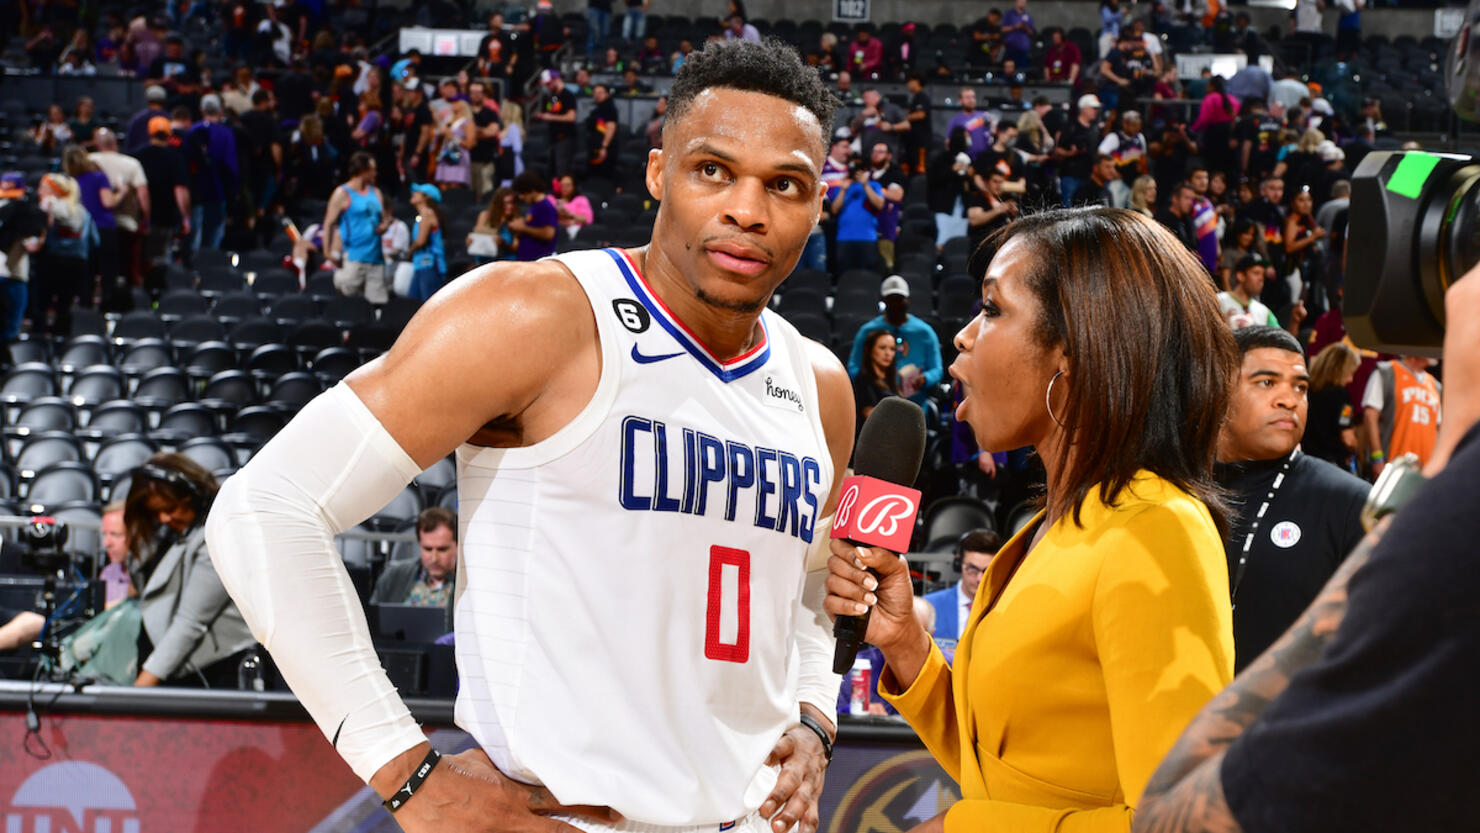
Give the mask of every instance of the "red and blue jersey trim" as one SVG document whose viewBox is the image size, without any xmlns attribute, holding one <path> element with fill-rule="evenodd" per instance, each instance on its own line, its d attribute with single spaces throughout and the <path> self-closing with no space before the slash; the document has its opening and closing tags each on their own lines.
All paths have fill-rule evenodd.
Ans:
<svg viewBox="0 0 1480 833">
<path fill-rule="evenodd" d="M 625 250 L 610 248 L 604 250 L 614 261 L 634 295 L 646 308 L 655 322 L 665 330 L 698 362 L 722 381 L 727 383 L 742 378 L 766 364 L 770 356 L 769 330 L 763 314 L 760 319 L 762 335 L 758 343 L 745 353 L 727 361 L 715 357 L 699 338 L 682 323 L 650 289 L 637 267 Z"/>
</svg>

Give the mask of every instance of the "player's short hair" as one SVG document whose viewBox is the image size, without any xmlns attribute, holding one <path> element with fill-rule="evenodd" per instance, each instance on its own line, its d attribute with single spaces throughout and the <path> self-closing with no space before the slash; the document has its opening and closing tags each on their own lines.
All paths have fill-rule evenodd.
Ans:
<svg viewBox="0 0 1480 833">
<path fill-rule="evenodd" d="M 804 107 L 816 117 L 819 124 L 819 137 L 824 147 L 830 143 L 836 100 L 823 84 L 816 70 L 806 66 L 793 47 L 779 40 L 769 38 L 760 43 L 738 40 L 709 42 L 702 51 L 695 51 L 687 57 L 675 78 L 668 99 L 667 125 L 672 125 L 683 118 L 699 93 L 708 88 L 725 88 L 771 95 Z"/>
<path fill-rule="evenodd" d="M 1247 326 L 1234 331 L 1234 339 L 1241 356 L 1255 349 L 1276 349 L 1297 354 L 1304 355 L 1304 352 L 1298 340 L 1286 330 L 1271 326 Z"/>
<path fill-rule="evenodd" d="M 434 506 L 424 510 L 418 515 L 416 527 L 418 535 L 431 532 L 444 527 L 450 529 L 455 543 L 458 537 L 458 520 L 456 514 L 447 508 L 439 506 Z"/>
</svg>

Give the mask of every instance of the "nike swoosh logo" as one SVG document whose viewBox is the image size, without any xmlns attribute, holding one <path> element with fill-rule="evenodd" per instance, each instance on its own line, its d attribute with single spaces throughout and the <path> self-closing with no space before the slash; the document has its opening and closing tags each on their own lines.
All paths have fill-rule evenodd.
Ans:
<svg viewBox="0 0 1480 833">
<path fill-rule="evenodd" d="M 648 364 L 662 361 L 683 355 L 682 352 L 658 355 L 647 355 L 640 352 L 636 344 L 634 344 L 631 351 L 631 356 L 634 361 L 640 364 Z"/>
</svg>

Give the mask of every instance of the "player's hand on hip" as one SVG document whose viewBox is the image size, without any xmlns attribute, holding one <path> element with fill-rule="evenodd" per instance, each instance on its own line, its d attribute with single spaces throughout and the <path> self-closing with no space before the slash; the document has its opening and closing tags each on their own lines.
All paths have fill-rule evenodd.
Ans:
<svg viewBox="0 0 1480 833">
<path fill-rule="evenodd" d="M 475 748 L 455 755 L 445 755 L 413 796 L 393 817 L 407 833 L 583 833 L 578 828 L 549 816 L 554 815 L 579 816 L 607 824 L 619 823 L 623 818 L 612 809 L 604 807 L 560 805 L 544 787 L 526 785 L 510 779 L 498 770 L 484 751 Z"/>
<path fill-rule="evenodd" d="M 907 564 L 901 556 L 878 547 L 860 547 L 837 538 L 830 543 L 832 554 L 828 560 L 829 574 L 826 583 L 827 595 L 824 605 L 826 612 L 833 616 L 857 616 L 872 608 L 872 612 L 865 637 L 866 641 L 884 650 L 908 637 L 921 627 L 913 616 L 913 592 Z"/>
<path fill-rule="evenodd" d="M 767 759 L 767 765 L 780 765 L 780 772 L 776 786 L 759 809 L 760 815 L 768 819 L 772 833 L 785 833 L 796 825 L 798 833 L 815 833 L 820 823 L 818 800 L 821 794 L 827 761 L 821 742 L 813 731 L 799 724 L 791 728 L 780 738 Z"/>
</svg>

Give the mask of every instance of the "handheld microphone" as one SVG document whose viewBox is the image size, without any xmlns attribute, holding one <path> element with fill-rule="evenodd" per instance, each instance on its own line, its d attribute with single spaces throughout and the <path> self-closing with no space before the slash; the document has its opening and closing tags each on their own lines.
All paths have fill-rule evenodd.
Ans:
<svg viewBox="0 0 1480 833">
<path fill-rule="evenodd" d="M 924 414 L 920 407 L 907 399 L 892 397 L 881 401 L 866 419 L 857 442 L 854 459 L 854 475 L 844 479 L 830 537 L 845 539 L 854 544 L 881 547 L 897 553 L 907 552 L 919 506 L 920 492 L 908 486 L 916 480 L 922 462 L 926 436 Z M 833 668 L 834 673 L 846 673 L 852 666 L 867 629 L 871 609 L 860 616 L 837 616 L 833 632 L 836 639 Z"/>
</svg>

